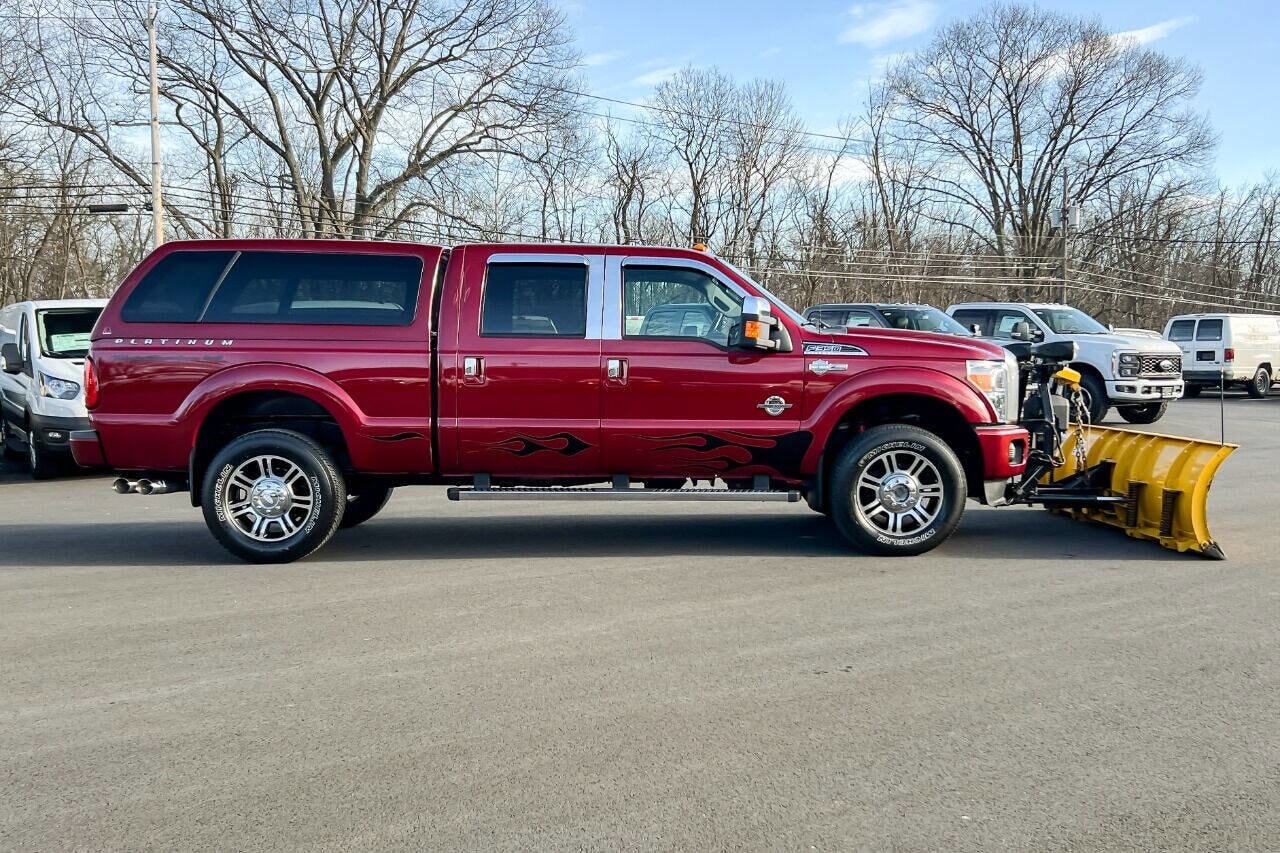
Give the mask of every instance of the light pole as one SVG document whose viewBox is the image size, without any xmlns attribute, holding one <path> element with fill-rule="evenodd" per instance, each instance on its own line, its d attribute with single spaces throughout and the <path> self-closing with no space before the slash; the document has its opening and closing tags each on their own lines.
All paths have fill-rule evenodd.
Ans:
<svg viewBox="0 0 1280 853">
<path fill-rule="evenodd" d="M 150 83 L 150 118 L 152 185 L 151 186 L 154 248 L 159 248 L 164 242 L 164 218 L 158 94 L 157 51 L 157 19 L 158 13 L 155 0 L 150 0 L 148 10 L 149 69 Z"/>
</svg>

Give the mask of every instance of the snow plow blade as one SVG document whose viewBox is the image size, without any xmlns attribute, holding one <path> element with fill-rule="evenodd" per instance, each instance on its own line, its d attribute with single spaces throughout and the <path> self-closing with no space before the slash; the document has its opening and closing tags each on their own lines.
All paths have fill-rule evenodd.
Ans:
<svg viewBox="0 0 1280 853">
<path fill-rule="evenodd" d="M 1078 472 L 1075 457 L 1076 432 L 1070 433 L 1063 446 L 1067 463 L 1042 479 L 1045 485 L 1084 478 L 1095 487 L 1123 500 L 1111 504 L 1060 510 L 1076 518 L 1100 523 L 1119 528 L 1132 537 L 1156 541 L 1163 547 L 1180 552 L 1192 551 L 1217 560 L 1226 556 L 1208 532 L 1207 499 L 1212 481 L 1221 463 L 1239 446 L 1146 433 L 1125 429 L 1092 426 L 1086 430 L 1086 471 Z"/>
</svg>

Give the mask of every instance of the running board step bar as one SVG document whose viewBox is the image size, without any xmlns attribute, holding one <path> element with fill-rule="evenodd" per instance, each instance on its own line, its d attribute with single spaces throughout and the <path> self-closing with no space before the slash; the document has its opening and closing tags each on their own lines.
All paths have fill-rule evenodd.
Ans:
<svg viewBox="0 0 1280 853">
<path fill-rule="evenodd" d="M 515 487 L 495 487 L 484 489 L 465 487 L 450 487 L 447 491 L 448 499 L 454 501 L 498 500 L 591 501 L 686 501 L 797 502 L 802 499 L 799 491 L 705 489 L 634 489 L 557 487 L 547 488 Z"/>
</svg>

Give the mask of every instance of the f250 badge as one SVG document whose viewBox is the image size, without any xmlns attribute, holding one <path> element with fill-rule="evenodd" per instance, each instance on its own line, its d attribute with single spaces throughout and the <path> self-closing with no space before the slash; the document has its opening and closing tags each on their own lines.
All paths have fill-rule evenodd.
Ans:
<svg viewBox="0 0 1280 853">
<path fill-rule="evenodd" d="M 806 343 L 803 349 L 804 355 L 832 355 L 855 356 L 867 356 L 868 352 L 860 346 L 850 344 L 830 343 Z"/>
</svg>

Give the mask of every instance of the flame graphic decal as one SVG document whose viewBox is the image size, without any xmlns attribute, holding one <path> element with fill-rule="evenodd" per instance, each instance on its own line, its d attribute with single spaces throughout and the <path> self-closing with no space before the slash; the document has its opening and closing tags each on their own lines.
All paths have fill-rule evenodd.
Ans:
<svg viewBox="0 0 1280 853">
<path fill-rule="evenodd" d="M 791 474 L 798 471 L 802 459 L 812 440 L 812 434 L 804 431 L 783 434 L 776 436 L 762 436 L 731 431 L 717 433 L 695 432 L 663 436 L 647 436 L 643 438 L 657 444 L 653 452 L 671 454 L 675 461 L 664 460 L 664 465 L 681 467 L 691 473 L 719 474 L 730 470 L 749 467 L 766 469 L 782 474 Z"/>
<path fill-rule="evenodd" d="M 518 457 L 525 457 L 540 452 L 547 451 L 554 452 L 569 458 L 592 447 L 570 433 L 558 433 L 543 437 L 519 434 L 490 445 L 491 448 L 510 453 Z"/>
</svg>

